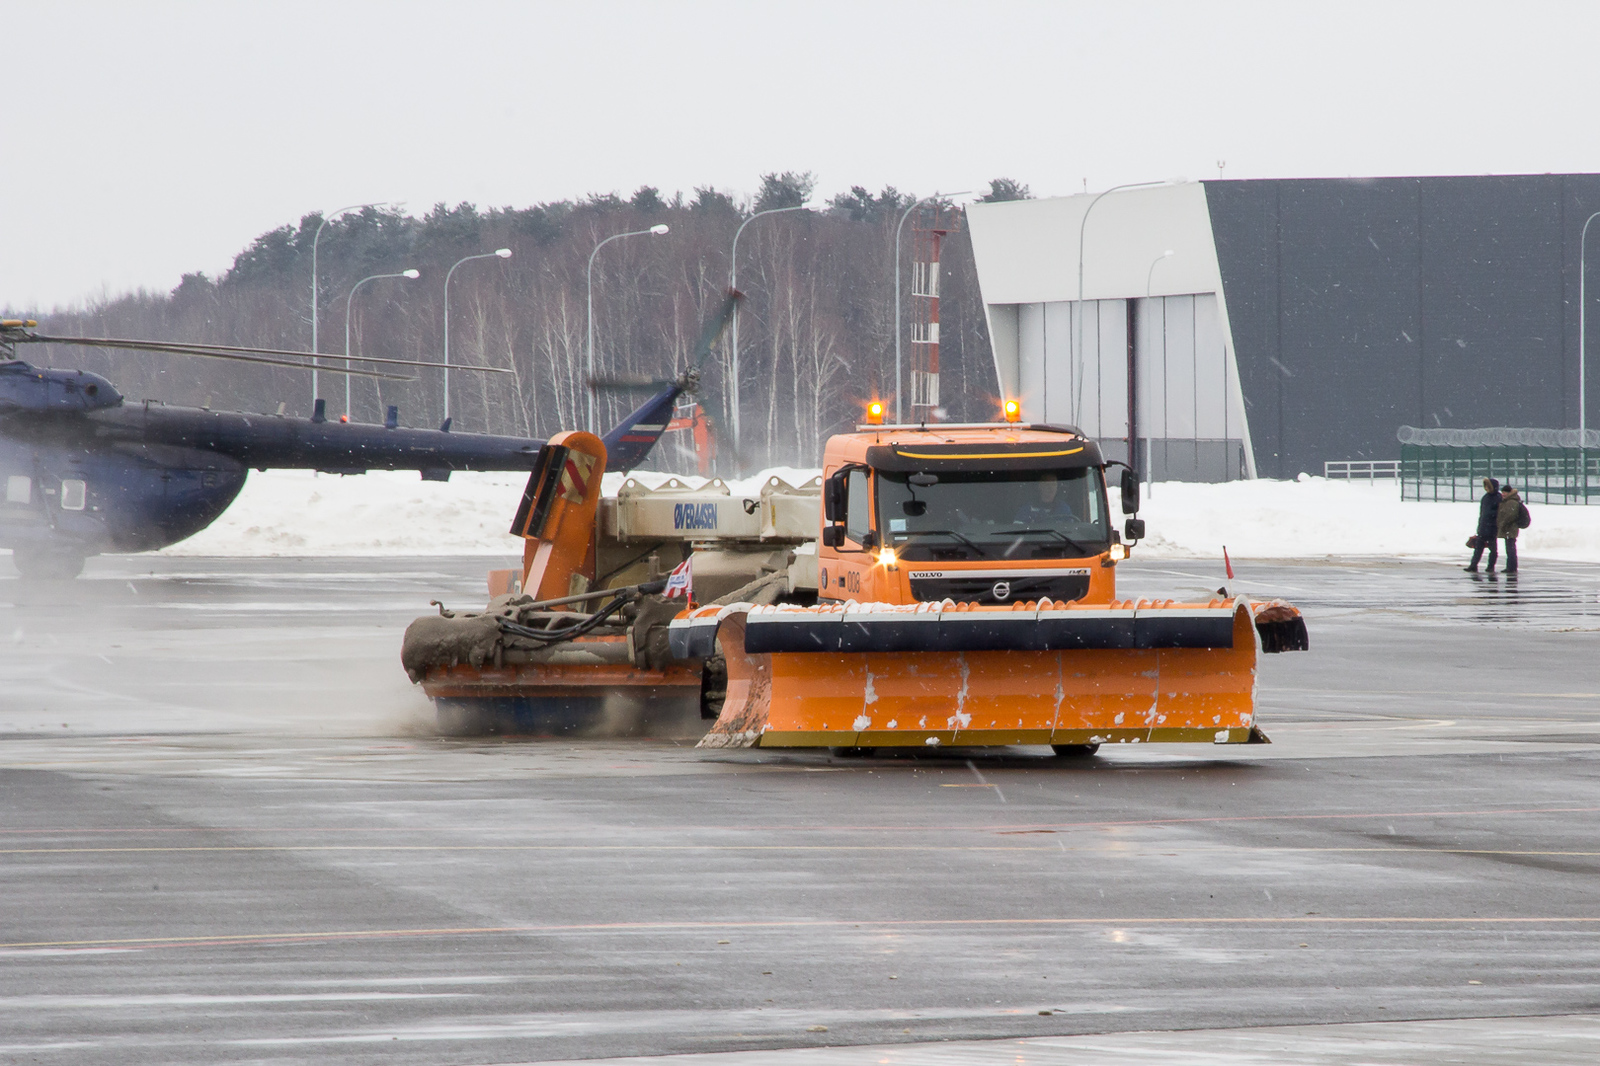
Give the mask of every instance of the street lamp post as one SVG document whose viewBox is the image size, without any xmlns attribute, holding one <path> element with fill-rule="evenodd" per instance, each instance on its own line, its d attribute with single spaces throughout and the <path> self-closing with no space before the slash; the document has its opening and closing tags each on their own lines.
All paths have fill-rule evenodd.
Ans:
<svg viewBox="0 0 1600 1066">
<path fill-rule="evenodd" d="M 444 419 L 447 429 L 450 421 L 449 354 L 449 284 L 455 269 L 466 262 L 490 258 L 509 259 L 513 253 L 509 248 L 500 248 L 493 252 L 466 256 L 454 263 L 447 273 L 444 289 L 444 358 L 443 362 L 444 380 Z"/>
<path fill-rule="evenodd" d="M 1128 411 L 1128 462 L 1136 475 L 1140 468 L 1137 460 L 1138 422 L 1138 381 L 1134 332 L 1135 322 L 1133 307 L 1130 300 L 1127 321 L 1128 334 L 1127 385 Z M 1147 272 L 1147 301 L 1151 298 L 1154 268 L 1162 262 L 1176 253 L 1169 248 L 1154 259 Z"/>
<path fill-rule="evenodd" d="M 370 281 L 387 278 L 403 278 L 414 280 L 421 276 L 417 269 L 408 269 L 400 272 L 372 275 L 362 279 L 353 286 L 347 297 L 347 311 L 345 319 L 345 368 L 346 389 L 344 413 L 347 417 L 352 415 L 351 382 L 349 372 L 351 365 L 351 319 L 354 295 L 361 286 Z"/>
<path fill-rule="evenodd" d="M 1080 224 L 1079 258 L 1078 265 L 1078 292 L 1077 311 L 1078 315 L 1076 355 L 1078 363 L 1078 373 L 1073 387 L 1074 399 L 1074 422 L 1081 422 L 1082 394 L 1082 378 L 1084 358 L 1083 349 L 1083 322 L 1086 317 L 1084 303 L 1084 239 L 1088 217 L 1100 200 L 1111 193 L 1125 189 L 1165 184 L 1162 180 L 1119 184 L 1103 191 L 1094 198 L 1086 208 Z"/>
<path fill-rule="evenodd" d="M 1156 266 L 1161 262 L 1175 254 L 1174 250 L 1168 249 L 1153 260 L 1147 273 L 1147 290 L 1146 299 L 1151 298 L 1151 294 L 1153 278 L 1153 272 Z"/>
<path fill-rule="evenodd" d="M 589 258 L 586 276 L 587 284 L 587 344 L 586 367 L 591 383 L 587 399 L 587 430 L 595 432 L 596 411 L 592 381 L 595 375 L 592 273 L 594 263 L 599 250 L 612 241 L 638 235 L 663 235 L 669 232 L 667 224 L 657 224 L 646 229 L 615 234 L 603 239 L 596 244 Z"/>
<path fill-rule="evenodd" d="M 313 241 L 311 305 L 312 343 L 312 399 L 314 405 L 318 395 L 318 364 L 317 355 L 319 351 L 319 305 L 317 252 L 321 234 L 325 226 L 334 218 L 346 212 L 369 207 L 384 206 L 387 202 L 347 205 L 323 216 L 315 233 Z"/>
<path fill-rule="evenodd" d="M 896 228 L 895 249 L 895 421 L 903 424 L 902 401 L 901 308 L 901 235 L 904 223 L 911 213 L 923 203 L 940 198 L 967 195 L 969 190 L 945 194 L 936 192 L 917 200 L 903 211 Z"/>
<path fill-rule="evenodd" d="M 1579 388 L 1579 455 L 1584 503 L 1588 503 L 1586 454 L 1586 332 L 1586 255 L 1585 251 L 1587 232 L 1590 224 L 1595 218 L 1600 217 L 1600 212 L 1595 212 L 1586 219 L 1582 228 L 1580 238 L 1580 337 Z"/>
<path fill-rule="evenodd" d="M 740 453 L 739 332 L 739 307 L 736 302 L 733 312 L 731 354 L 728 385 L 731 450 L 738 464 Z M 769 209 L 754 213 L 737 227 L 730 255 L 730 290 L 737 290 L 737 249 L 740 237 L 746 226 L 761 216 L 805 209 L 805 204 Z"/>
</svg>

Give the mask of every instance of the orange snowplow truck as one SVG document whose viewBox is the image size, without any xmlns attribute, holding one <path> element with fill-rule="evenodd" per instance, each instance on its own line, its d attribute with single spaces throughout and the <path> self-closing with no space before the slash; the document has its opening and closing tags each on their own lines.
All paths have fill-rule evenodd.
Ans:
<svg viewBox="0 0 1600 1066">
<path fill-rule="evenodd" d="M 702 736 L 701 746 L 870 748 L 1049 744 L 1062 754 L 1090 753 L 1101 743 L 1264 743 L 1254 717 L 1257 654 L 1305 648 L 1306 630 L 1297 608 L 1221 594 L 1204 602 L 1119 599 L 1115 570 L 1143 531 L 1135 476 L 1124 468 L 1120 488 L 1124 530 L 1113 527 L 1104 461 L 1096 444 L 1075 429 L 1010 422 L 974 425 L 864 426 L 827 442 L 823 477 L 794 487 L 773 476 L 757 491 L 737 492 L 717 479 L 697 487 L 673 479 L 652 489 L 629 479 L 609 497 L 600 488 L 607 450 L 599 438 L 577 431 L 552 438 L 531 477 L 511 531 L 525 539 L 524 563 L 481 612 L 444 610 L 407 628 L 401 662 L 435 702 L 443 732 Z M 670 597 L 687 570 L 695 603 Z"/>
<path fill-rule="evenodd" d="M 1267 742 L 1254 720 L 1257 653 L 1306 649 L 1306 628 L 1298 610 L 1282 602 L 1258 603 L 1224 595 L 1194 603 L 1118 599 L 1115 568 L 1144 531 L 1141 519 L 1129 517 L 1120 536 L 1111 518 L 1103 459 L 1096 444 L 1075 429 L 1010 422 L 993 424 L 865 425 L 826 444 L 814 605 L 730 603 L 693 609 L 670 623 L 670 647 L 680 659 L 725 663 L 726 691 L 704 693 L 717 717 L 701 747 L 823 747 L 854 750 L 899 747 L 1050 745 L 1061 755 L 1091 754 L 1103 743 L 1195 742 L 1218 744 Z M 1138 482 L 1125 467 L 1119 488 L 1124 515 L 1138 512 Z"/>
</svg>

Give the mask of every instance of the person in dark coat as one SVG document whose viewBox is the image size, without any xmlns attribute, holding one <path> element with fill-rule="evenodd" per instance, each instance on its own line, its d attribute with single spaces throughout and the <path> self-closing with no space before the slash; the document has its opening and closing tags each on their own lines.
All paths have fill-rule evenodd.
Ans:
<svg viewBox="0 0 1600 1066">
<path fill-rule="evenodd" d="M 1469 572 L 1477 572 L 1480 559 L 1486 549 L 1488 553 L 1487 572 L 1493 573 L 1498 559 L 1498 513 L 1502 501 L 1498 480 L 1486 477 L 1483 481 L 1485 492 L 1480 501 L 1480 508 L 1476 532 L 1477 540 L 1470 563 L 1464 569 Z"/>
<path fill-rule="evenodd" d="M 1514 574 L 1518 571 L 1517 536 L 1520 531 L 1523 506 L 1520 496 L 1514 486 L 1507 484 L 1502 491 L 1502 499 L 1497 510 L 1497 535 L 1505 541 L 1506 564 L 1503 571 L 1507 574 Z"/>
</svg>

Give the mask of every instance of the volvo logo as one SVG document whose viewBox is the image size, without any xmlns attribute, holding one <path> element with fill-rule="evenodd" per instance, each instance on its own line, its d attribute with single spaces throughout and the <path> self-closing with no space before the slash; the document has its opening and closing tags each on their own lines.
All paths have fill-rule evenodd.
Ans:
<svg viewBox="0 0 1600 1066">
<path fill-rule="evenodd" d="M 1009 598 L 1011 594 L 1011 586 L 1009 581 L 1002 580 L 996 582 L 992 588 L 992 594 L 996 600 L 1005 600 Z"/>
</svg>

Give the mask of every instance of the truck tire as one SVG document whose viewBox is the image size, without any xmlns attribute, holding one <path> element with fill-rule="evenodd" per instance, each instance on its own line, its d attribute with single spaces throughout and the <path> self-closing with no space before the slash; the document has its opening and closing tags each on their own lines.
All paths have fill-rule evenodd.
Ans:
<svg viewBox="0 0 1600 1066">
<path fill-rule="evenodd" d="M 1072 759 L 1083 759 L 1093 757 L 1097 752 L 1100 746 L 1098 743 L 1082 745 L 1051 745 L 1053 751 L 1057 757 Z"/>
<path fill-rule="evenodd" d="M 702 720 L 714 720 L 719 717 L 726 699 L 728 685 L 726 662 L 719 645 L 714 654 L 703 662 L 700 698 L 700 716 Z"/>
</svg>

